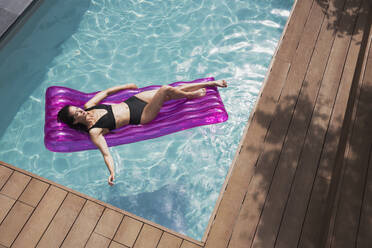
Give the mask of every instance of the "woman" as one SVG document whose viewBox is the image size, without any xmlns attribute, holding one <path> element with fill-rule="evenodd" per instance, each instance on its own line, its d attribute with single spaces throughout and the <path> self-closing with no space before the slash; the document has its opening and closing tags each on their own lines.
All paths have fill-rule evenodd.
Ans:
<svg viewBox="0 0 372 248">
<path fill-rule="evenodd" d="M 91 140 L 98 148 L 101 152 L 110 174 L 107 184 L 112 185 L 115 177 L 113 159 L 109 151 L 104 135 L 113 129 L 118 128 L 129 124 L 134 125 L 150 123 L 158 114 L 164 102 L 175 99 L 186 98 L 190 99 L 204 96 L 206 92 L 205 87 L 217 86 L 218 87 L 227 87 L 226 81 L 221 81 L 212 81 L 200 83 L 188 84 L 176 87 L 165 85 L 158 89 L 141 92 L 133 96 L 121 103 L 109 105 L 98 104 L 108 96 L 121 90 L 128 89 L 137 89 L 136 84 L 129 84 L 121 86 L 112 87 L 98 93 L 85 104 L 83 109 L 75 106 L 67 105 L 62 108 L 58 114 L 58 120 L 67 124 L 72 128 L 88 132 Z"/>
</svg>

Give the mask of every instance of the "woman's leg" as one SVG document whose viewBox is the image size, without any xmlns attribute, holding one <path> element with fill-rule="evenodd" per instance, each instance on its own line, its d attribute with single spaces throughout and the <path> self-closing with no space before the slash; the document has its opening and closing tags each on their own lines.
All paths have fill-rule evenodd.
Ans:
<svg viewBox="0 0 372 248">
<path fill-rule="evenodd" d="M 205 87 L 217 86 L 218 87 L 227 87 L 227 84 L 225 80 L 219 81 L 212 81 L 201 83 L 186 84 L 181 86 L 174 87 L 166 85 L 161 87 L 159 90 L 155 90 L 142 92 L 136 95 L 140 99 L 145 101 L 148 103 L 145 107 L 142 114 L 141 119 L 141 124 L 147 123 L 151 121 L 156 117 L 164 103 L 165 102 L 171 100 L 183 98 L 188 98 L 190 99 L 204 96 L 206 92 Z"/>
<path fill-rule="evenodd" d="M 184 91 L 194 91 L 203 88 L 216 86 L 217 87 L 227 87 L 227 84 L 225 80 L 222 80 L 218 81 L 211 81 L 199 83 L 195 83 L 187 84 L 175 87 L 176 88 L 177 88 Z"/>
<path fill-rule="evenodd" d="M 143 111 L 141 118 L 141 124 L 147 123 L 151 121 L 156 117 L 164 103 L 165 102 L 171 100 L 183 98 L 194 98 L 201 97 L 205 95 L 205 89 L 200 89 L 193 91 L 183 91 L 176 87 L 172 87 L 167 85 L 162 87 L 158 90 L 148 91 L 142 92 L 136 95 L 140 99 L 148 102 Z"/>
<path fill-rule="evenodd" d="M 192 92 L 207 87 L 211 87 L 215 86 L 220 87 L 227 87 L 227 84 L 225 80 L 222 80 L 218 81 L 212 81 L 200 83 L 192 83 L 174 87 L 170 86 L 162 86 L 165 87 L 169 87 L 183 91 L 184 92 L 175 91 L 173 95 L 177 95 L 180 97 L 178 98 L 188 97 L 192 98 L 192 95 L 188 94 L 183 94 L 186 92 Z M 154 96 L 159 90 L 157 89 L 158 90 L 145 91 L 138 94 L 136 96 L 142 100 L 143 100 L 149 103 L 152 99 Z M 199 93 L 200 95 L 200 92 L 195 94 L 197 98 Z M 174 99 L 178 99 L 176 98 L 171 98 Z"/>
</svg>

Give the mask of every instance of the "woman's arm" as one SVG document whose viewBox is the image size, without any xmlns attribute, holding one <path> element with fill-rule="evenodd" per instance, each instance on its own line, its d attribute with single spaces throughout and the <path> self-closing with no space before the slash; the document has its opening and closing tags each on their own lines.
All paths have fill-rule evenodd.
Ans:
<svg viewBox="0 0 372 248">
<path fill-rule="evenodd" d="M 102 129 L 93 128 L 95 129 L 93 129 L 89 131 L 90 137 L 92 141 L 98 148 L 101 152 L 103 156 L 106 165 L 110 173 L 110 175 L 108 179 L 108 183 L 111 187 L 114 183 L 113 183 L 115 175 L 114 170 L 114 162 L 112 157 L 110 153 L 105 139 L 102 133 Z"/>
<path fill-rule="evenodd" d="M 126 89 L 137 89 L 138 87 L 134 84 L 127 84 L 125 85 L 115 86 L 99 92 L 86 103 L 85 102 L 84 109 L 89 108 L 97 105 L 97 104 L 108 96 L 119 91 Z"/>
</svg>

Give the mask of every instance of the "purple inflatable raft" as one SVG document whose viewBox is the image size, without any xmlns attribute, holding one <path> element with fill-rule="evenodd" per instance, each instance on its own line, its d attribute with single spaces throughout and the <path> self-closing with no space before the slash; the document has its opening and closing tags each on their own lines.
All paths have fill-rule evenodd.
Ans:
<svg viewBox="0 0 372 248">
<path fill-rule="evenodd" d="M 175 132 L 199 126 L 224 122 L 229 119 L 218 91 L 217 87 L 208 87 L 204 97 L 189 100 L 185 99 L 174 100 L 166 102 L 155 119 L 150 123 L 143 125 L 128 125 L 113 130 L 105 136 L 108 146 L 113 146 L 135 142 L 158 137 Z M 97 147 L 91 142 L 88 134 L 71 129 L 66 125 L 57 121 L 57 114 L 60 109 L 67 104 L 81 107 L 98 92 L 85 93 L 65 87 L 53 86 L 47 89 L 46 94 L 44 138 L 45 145 L 50 151 L 59 152 L 72 152 L 93 149 Z M 124 90 L 111 95 L 100 103 L 107 104 L 118 103 L 122 102 L 131 96 L 143 91 L 157 89 L 162 85 L 155 85 L 133 90 Z M 187 82 L 176 82 L 169 85 L 176 86 L 189 83 L 193 83 L 209 81 L 213 81 L 215 78 L 205 78 Z"/>
</svg>

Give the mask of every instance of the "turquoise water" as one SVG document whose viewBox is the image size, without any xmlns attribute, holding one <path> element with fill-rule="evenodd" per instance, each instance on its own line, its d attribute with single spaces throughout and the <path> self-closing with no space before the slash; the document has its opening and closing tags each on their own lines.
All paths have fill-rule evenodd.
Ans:
<svg viewBox="0 0 372 248">
<path fill-rule="evenodd" d="M 294 0 L 220 0 L 145 1 L 93 0 L 87 1 L 63 0 L 57 1 L 45 1 L 0 53 L 0 106 L 1 110 L 0 137 L 0 160 L 4 161 L 109 203 L 194 238 L 201 240 L 228 170 L 234 156 L 251 110 L 258 95 L 268 67 Z M 48 87 L 54 85 L 65 86 L 86 92 L 98 91 L 117 84 L 134 83 L 141 87 L 153 84 L 165 84 L 182 80 L 190 80 L 210 76 L 229 81 L 229 88 L 219 90 L 230 118 L 226 123 L 195 128 L 155 139 L 111 148 L 116 167 L 116 184 L 113 188 L 107 185 L 108 171 L 98 150 L 65 154 L 49 152 L 44 146 L 43 139 L 45 92 Z"/>
</svg>

